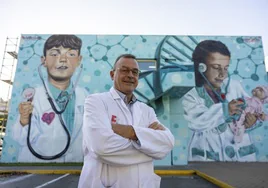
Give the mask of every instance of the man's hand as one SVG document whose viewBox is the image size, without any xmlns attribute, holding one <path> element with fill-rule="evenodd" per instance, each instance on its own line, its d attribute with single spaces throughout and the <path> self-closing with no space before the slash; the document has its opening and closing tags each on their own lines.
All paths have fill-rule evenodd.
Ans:
<svg viewBox="0 0 268 188">
<path fill-rule="evenodd" d="M 245 117 L 245 124 L 244 122 L 245 128 L 250 128 L 251 127 L 256 123 L 257 119 L 256 114 L 247 113 Z"/>
<path fill-rule="evenodd" d="M 31 102 L 23 102 L 19 104 L 20 121 L 20 123 L 23 127 L 24 126 L 28 124 L 29 124 L 29 115 L 32 113 L 33 109 L 33 104 L 32 106 Z"/>
<path fill-rule="evenodd" d="M 125 138 L 126 138 L 137 141 L 138 139 L 134 130 L 132 126 L 128 125 L 114 124 L 112 124 L 112 129 L 114 132 L 115 133 Z"/>
<path fill-rule="evenodd" d="M 150 124 L 148 128 L 150 128 L 156 130 L 165 130 L 164 126 L 157 122 L 153 122 L 151 125 Z"/>
</svg>

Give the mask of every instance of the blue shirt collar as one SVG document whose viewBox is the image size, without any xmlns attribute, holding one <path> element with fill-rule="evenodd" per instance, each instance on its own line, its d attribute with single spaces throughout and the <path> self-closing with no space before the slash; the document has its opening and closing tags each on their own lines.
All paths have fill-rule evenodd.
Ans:
<svg viewBox="0 0 268 188">
<path fill-rule="evenodd" d="M 68 84 L 70 85 L 65 89 L 67 90 L 61 90 L 57 88 L 49 82 L 48 83 L 49 89 L 54 99 L 57 99 L 63 97 L 61 96 L 64 92 L 68 95 L 71 94 L 72 90 L 72 84 Z"/>
</svg>

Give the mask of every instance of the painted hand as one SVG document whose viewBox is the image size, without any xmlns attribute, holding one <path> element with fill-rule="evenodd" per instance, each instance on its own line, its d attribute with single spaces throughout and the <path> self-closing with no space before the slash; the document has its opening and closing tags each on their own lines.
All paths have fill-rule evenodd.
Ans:
<svg viewBox="0 0 268 188">
<path fill-rule="evenodd" d="M 256 114 L 247 113 L 245 117 L 245 128 L 249 128 L 253 126 L 256 122 L 257 121 L 257 117 Z"/>
<path fill-rule="evenodd" d="M 259 116 L 259 117 L 263 122 L 266 118 L 266 116 L 264 112 L 262 112 Z"/>
<path fill-rule="evenodd" d="M 240 105 L 244 104 L 243 103 L 242 101 L 236 100 L 232 100 L 228 105 L 229 115 L 231 115 L 231 116 L 235 114 L 241 114 L 242 110 Z"/>
<path fill-rule="evenodd" d="M 20 122 L 22 126 L 24 126 L 28 124 L 29 122 L 29 115 L 32 113 L 33 109 L 33 104 L 32 106 L 31 102 L 23 102 L 19 104 L 20 121 Z"/>
</svg>

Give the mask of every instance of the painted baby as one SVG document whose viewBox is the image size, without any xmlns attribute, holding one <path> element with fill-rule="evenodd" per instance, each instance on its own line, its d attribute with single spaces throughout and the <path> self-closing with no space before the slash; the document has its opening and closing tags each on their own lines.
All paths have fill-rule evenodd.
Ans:
<svg viewBox="0 0 268 188">
<path fill-rule="evenodd" d="M 268 86 L 259 86 L 252 90 L 252 94 L 253 96 L 249 98 L 245 98 L 245 108 L 242 112 L 240 117 L 236 122 L 235 120 L 231 123 L 229 124 L 231 129 L 234 134 L 234 141 L 235 143 L 239 143 L 242 141 L 244 132 L 245 132 L 246 126 L 244 123 L 246 114 L 250 112 L 250 113 L 254 113 L 258 119 L 258 120 L 263 121 L 268 120 L 268 115 L 263 112 L 263 105 L 264 103 L 268 103 Z"/>
</svg>

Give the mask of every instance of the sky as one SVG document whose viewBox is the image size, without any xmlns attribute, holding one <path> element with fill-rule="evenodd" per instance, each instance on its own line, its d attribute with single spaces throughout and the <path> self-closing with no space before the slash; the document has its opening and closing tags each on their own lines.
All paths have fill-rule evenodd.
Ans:
<svg viewBox="0 0 268 188">
<path fill-rule="evenodd" d="M 7 37 L 12 38 L 20 37 L 21 34 L 133 34 L 156 35 L 197 35 L 242 36 L 261 36 L 263 43 L 266 62 L 268 62 L 268 0 L 165 0 L 22 0 L 0 0 L 0 22 L 2 25 L 0 31 L 0 65 L 2 64 L 4 49 Z M 7 84 L 0 81 L 0 98 L 7 99 Z M 268 64 L 265 69 L 268 71 Z"/>
</svg>

